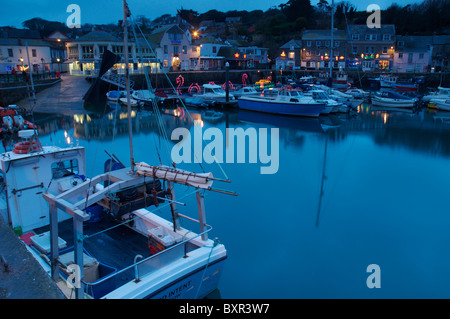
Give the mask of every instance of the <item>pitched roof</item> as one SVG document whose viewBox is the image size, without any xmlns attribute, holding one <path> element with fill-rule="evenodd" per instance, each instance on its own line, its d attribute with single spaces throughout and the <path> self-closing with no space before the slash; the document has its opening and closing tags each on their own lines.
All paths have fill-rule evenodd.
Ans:
<svg viewBox="0 0 450 319">
<path fill-rule="evenodd" d="M 39 46 L 54 47 L 51 44 L 41 39 L 18 39 L 12 38 L 14 39 L 8 38 L 0 38 L 0 45 L 13 46 L 23 46 L 27 45 L 32 46 Z"/>
<path fill-rule="evenodd" d="M 305 30 L 302 36 L 302 40 L 330 40 L 331 38 L 331 30 Z M 333 32 L 333 36 L 334 40 L 345 40 L 347 39 L 346 32 L 343 30 L 334 30 Z"/>
<path fill-rule="evenodd" d="M 349 34 L 355 33 L 362 34 L 371 34 L 375 33 L 382 34 L 388 34 L 395 35 L 395 25 L 393 24 L 385 24 L 380 26 L 380 28 L 370 28 L 365 24 L 363 25 L 348 25 L 348 30 Z"/>
<path fill-rule="evenodd" d="M 302 46 L 302 42 L 301 40 L 297 40 L 293 39 L 291 40 L 280 47 L 280 48 L 287 49 L 291 49 L 289 48 L 294 47 L 294 49 L 301 48 Z"/>
<path fill-rule="evenodd" d="M 111 34 L 107 32 L 103 31 L 92 31 L 74 40 L 77 42 L 121 42 L 122 40 Z"/>
</svg>

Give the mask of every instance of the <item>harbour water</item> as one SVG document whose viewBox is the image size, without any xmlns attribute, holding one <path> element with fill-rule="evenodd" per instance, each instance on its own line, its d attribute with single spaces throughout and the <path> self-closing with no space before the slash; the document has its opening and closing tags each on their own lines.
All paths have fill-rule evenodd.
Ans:
<svg viewBox="0 0 450 319">
<path fill-rule="evenodd" d="M 210 192 L 206 193 L 207 222 L 214 227 L 211 237 L 217 237 L 227 248 L 228 256 L 219 287 L 222 298 L 450 298 L 450 266 L 450 215 L 448 211 L 448 191 L 450 184 L 450 114 L 429 113 L 425 108 L 415 113 L 378 109 L 362 103 L 355 115 L 332 115 L 313 119 L 281 117 L 248 112 L 220 112 L 206 114 L 204 110 L 190 109 L 193 121 L 183 109 L 167 110 L 163 116 L 169 138 L 175 127 L 187 127 L 193 132 L 195 126 L 203 128 L 217 127 L 226 135 L 225 128 L 279 128 L 279 170 L 274 174 L 260 174 L 261 163 L 221 163 L 232 183 L 218 186 L 238 192 L 237 197 Z M 86 147 L 88 175 L 102 174 L 104 161 L 110 157 L 103 150 L 116 155 L 127 165 L 129 161 L 126 109 L 102 113 L 80 114 L 71 116 L 34 114 L 43 145 L 80 145 Z M 136 161 L 151 163 L 167 162 L 167 154 L 176 142 L 165 146 L 151 111 L 132 111 L 134 155 Z M 181 185 L 177 190 L 177 199 L 186 202 L 188 206 L 179 208 L 182 213 L 196 217 L 195 198 L 182 198 L 187 190 Z M 218 177 L 224 177 L 217 164 L 179 164 L 180 168 L 211 171 Z M 368 288 L 367 279 L 371 274 L 366 268 L 373 264 L 379 265 L 381 288 Z M 168 217 L 171 212 L 164 210 L 161 215 Z"/>
</svg>

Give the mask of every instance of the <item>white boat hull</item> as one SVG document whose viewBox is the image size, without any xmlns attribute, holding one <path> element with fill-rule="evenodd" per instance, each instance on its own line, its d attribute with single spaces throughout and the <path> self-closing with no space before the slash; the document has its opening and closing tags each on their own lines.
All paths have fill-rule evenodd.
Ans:
<svg viewBox="0 0 450 319">
<path fill-rule="evenodd" d="M 391 107 L 402 108 L 412 108 L 414 105 L 415 101 L 411 100 L 399 100 L 386 98 L 374 97 L 372 99 L 372 105 L 377 106 Z"/>
<path fill-rule="evenodd" d="M 437 99 L 433 99 L 429 102 L 435 105 L 437 109 L 445 111 L 450 111 L 450 100 Z"/>
</svg>

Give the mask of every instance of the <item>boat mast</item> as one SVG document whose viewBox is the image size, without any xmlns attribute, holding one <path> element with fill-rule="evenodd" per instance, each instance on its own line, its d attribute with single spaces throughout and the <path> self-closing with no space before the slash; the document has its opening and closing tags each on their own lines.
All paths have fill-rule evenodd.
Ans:
<svg viewBox="0 0 450 319">
<path fill-rule="evenodd" d="M 128 119 L 129 141 L 130 153 L 131 173 L 134 174 L 134 162 L 133 151 L 132 136 L 131 109 L 130 102 L 131 98 L 130 89 L 129 73 L 128 52 L 128 35 L 127 18 L 129 15 L 129 11 L 128 6 L 125 0 L 123 0 L 123 10 L 124 16 L 123 20 L 124 30 L 124 43 L 125 65 L 126 88 L 127 94 L 127 103 Z"/>
<path fill-rule="evenodd" d="M 333 63 L 334 63 L 333 58 L 333 49 L 334 39 L 333 35 L 334 21 L 334 0 L 332 0 L 331 9 L 331 33 L 330 52 L 329 66 L 330 70 L 330 79 L 332 79 L 332 75 Z"/>
</svg>

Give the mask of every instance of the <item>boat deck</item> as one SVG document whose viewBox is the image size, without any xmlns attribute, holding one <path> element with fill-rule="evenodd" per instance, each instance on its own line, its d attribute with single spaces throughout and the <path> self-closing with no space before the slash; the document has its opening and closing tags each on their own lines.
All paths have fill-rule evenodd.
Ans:
<svg viewBox="0 0 450 319">
<path fill-rule="evenodd" d="M 151 255 L 148 245 L 148 238 L 123 225 L 111 229 L 110 228 L 118 225 L 110 215 L 105 214 L 102 220 L 94 223 L 89 221 L 84 223 L 84 236 L 94 235 L 84 240 L 84 247 L 91 256 L 95 258 L 101 263 L 115 268 L 120 270 L 133 264 L 135 256 L 139 254 L 145 258 Z M 58 223 L 58 236 L 67 242 L 67 247 L 74 246 L 73 233 L 73 223 L 71 219 Z M 131 269 L 116 276 L 116 285 L 119 286 L 134 279 L 134 271 Z M 38 234 L 48 231 L 50 227 L 46 226 L 33 231 Z M 110 229 L 107 232 L 103 230 Z"/>
</svg>

